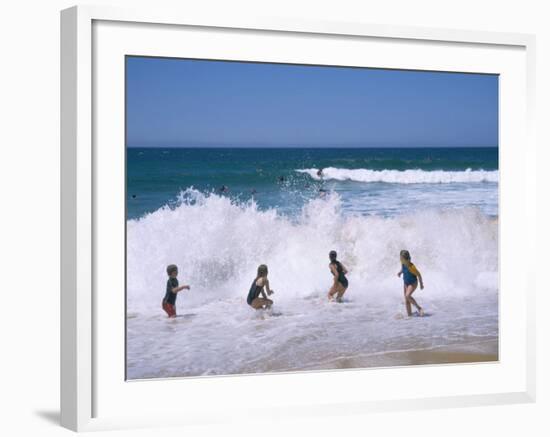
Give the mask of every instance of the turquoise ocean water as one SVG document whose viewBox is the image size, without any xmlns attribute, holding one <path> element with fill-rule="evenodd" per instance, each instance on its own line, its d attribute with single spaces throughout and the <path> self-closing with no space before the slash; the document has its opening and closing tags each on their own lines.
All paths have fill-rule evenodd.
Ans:
<svg viewBox="0 0 550 437">
<path fill-rule="evenodd" d="M 294 148 L 276 149 L 230 148 L 127 148 L 127 196 L 128 218 L 133 219 L 154 211 L 165 205 L 175 205 L 183 192 L 192 187 L 203 193 L 217 193 L 243 202 L 253 197 L 261 209 L 274 208 L 289 214 L 298 212 L 306 202 L 325 190 L 338 193 L 342 196 L 345 211 L 358 211 L 365 214 L 398 214 L 401 205 L 405 208 L 422 206 L 449 207 L 478 206 L 491 215 L 497 215 L 498 148 L 346 148 L 300 149 Z M 317 176 L 318 169 L 325 169 L 322 177 Z"/>
</svg>

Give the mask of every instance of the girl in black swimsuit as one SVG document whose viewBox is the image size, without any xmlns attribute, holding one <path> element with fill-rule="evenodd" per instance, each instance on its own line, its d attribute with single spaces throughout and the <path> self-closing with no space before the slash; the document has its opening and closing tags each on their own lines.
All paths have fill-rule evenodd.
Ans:
<svg viewBox="0 0 550 437">
<path fill-rule="evenodd" d="M 328 296 L 329 300 L 333 300 L 334 295 L 336 294 L 336 301 L 341 303 L 343 294 L 345 293 L 349 285 L 346 276 L 345 276 L 348 272 L 344 265 L 337 261 L 337 255 L 336 251 L 331 251 L 329 254 L 330 263 L 329 264 L 329 268 L 334 278 L 334 283 L 329 291 Z"/>
<path fill-rule="evenodd" d="M 274 291 L 270 289 L 269 282 L 267 278 L 268 273 L 268 269 L 266 265 L 259 265 L 257 272 L 257 276 L 252 283 L 247 298 L 247 304 L 256 309 L 269 309 L 274 302 L 266 296 L 274 293 Z M 264 286 L 268 294 L 264 290 Z"/>
</svg>

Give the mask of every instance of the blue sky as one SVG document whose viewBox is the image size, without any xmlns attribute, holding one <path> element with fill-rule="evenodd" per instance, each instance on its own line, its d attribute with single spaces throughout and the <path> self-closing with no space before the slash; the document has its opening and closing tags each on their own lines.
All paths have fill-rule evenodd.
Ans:
<svg viewBox="0 0 550 437">
<path fill-rule="evenodd" d="M 489 75 L 314 66 L 137 57 L 126 57 L 127 96 L 127 145 L 153 147 L 192 146 L 350 146 L 373 147 L 396 146 L 427 147 L 464 146 L 498 146 L 498 76 Z"/>
</svg>

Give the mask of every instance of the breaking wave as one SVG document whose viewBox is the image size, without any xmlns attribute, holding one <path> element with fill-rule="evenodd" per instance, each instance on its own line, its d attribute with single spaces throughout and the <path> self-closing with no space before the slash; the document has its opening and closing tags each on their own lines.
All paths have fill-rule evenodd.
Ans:
<svg viewBox="0 0 550 437">
<path fill-rule="evenodd" d="M 461 171 L 445 171 L 441 170 L 427 171 L 418 169 L 400 170 L 381 170 L 359 169 L 352 169 L 328 167 L 323 169 L 320 176 L 319 169 L 313 168 L 295 170 L 298 172 L 307 174 L 316 180 L 330 180 L 362 182 L 366 183 L 379 182 L 401 184 L 432 184 L 455 183 L 471 183 L 492 182 L 497 183 L 499 177 L 498 170 L 489 171 L 483 170 L 474 170 L 468 169 Z"/>
</svg>

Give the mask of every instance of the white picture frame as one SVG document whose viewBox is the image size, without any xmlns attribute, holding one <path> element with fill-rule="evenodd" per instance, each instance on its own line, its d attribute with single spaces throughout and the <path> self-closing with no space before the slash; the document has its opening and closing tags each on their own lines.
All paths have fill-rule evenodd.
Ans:
<svg viewBox="0 0 550 437">
<path fill-rule="evenodd" d="M 234 20 L 213 16 L 194 16 L 191 11 L 131 10 L 107 7 L 79 6 L 61 11 L 61 425 L 76 431 L 136 427 L 214 423 L 246 419 L 250 407 L 245 397 L 257 390 L 270 390 L 273 398 L 253 408 L 256 418 L 352 413 L 526 402 L 535 400 L 535 274 L 527 260 L 534 251 L 535 239 L 534 212 L 536 148 L 533 135 L 535 39 L 532 35 L 440 29 L 268 18 L 245 18 Z M 501 286 L 514 288 L 517 294 L 515 328 L 510 330 L 509 299 L 501 301 L 500 334 L 503 340 L 500 361 L 495 364 L 428 366 L 415 369 L 387 369 L 355 370 L 319 375 L 315 372 L 282 375 L 199 378 L 131 383 L 120 379 L 120 368 L 110 369 L 110 362 L 119 363 L 118 351 L 125 314 L 119 313 L 120 301 L 107 312 L 105 304 L 109 297 L 97 299 L 107 277 L 119 275 L 104 268 L 107 263 L 119 263 L 125 249 L 116 245 L 108 260 L 101 237 L 106 234 L 116 244 L 121 241 L 120 223 L 112 225 L 100 206 L 115 205 L 123 187 L 114 188 L 124 170 L 120 158 L 120 100 L 125 80 L 120 75 L 120 54 L 178 56 L 178 47 L 162 43 L 167 34 L 179 30 L 183 39 L 195 32 L 208 36 L 222 31 L 224 38 L 193 46 L 194 57 L 207 57 L 226 52 L 232 57 L 229 37 L 260 40 L 264 37 L 275 43 L 285 39 L 323 41 L 329 38 L 337 44 L 386 44 L 377 66 L 403 69 L 406 47 L 425 46 L 442 56 L 438 59 L 410 59 L 406 65 L 419 69 L 476 71 L 500 74 L 507 80 L 501 90 L 501 197 L 504 201 L 500 231 L 506 238 L 501 247 Z M 432 377 L 434 385 L 426 391 L 376 388 L 372 377 L 368 383 L 374 393 L 352 391 L 358 380 L 367 385 L 365 377 L 376 372 L 376 379 L 392 378 L 396 383 L 409 376 L 409 370 Z M 158 399 L 169 386 L 183 387 L 196 394 L 193 405 L 180 405 L 167 415 L 144 404 L 147 399 Z M 248 59 L 260 60 L 268 56 L 251 42 Z M 200 392 L 220 400 L 205 409 Z M 473 377 L 479 388 L 456 380 L 451 387 L 452 379 L 461 378 Z M 296 387 L 292 402 L 285 403 L 285 388 Z M 526 230 L 521 239 L 513 232 L 519 225 Z M 449 47 L 457 48 L 457 56 L 445 56 Z M 101 87 L 106 74 L 111 75 L 108 87 Z M 119 67 L 104 69 L 111 58 Z M 114 99 L 107 107 L 102 92 Z M 146 30 L 148 43 L 138 36 Z M 126 51 L 128 40 L 132 41 L 131 53 Z M 105 334 L 113 328 L 112 341 Z M 105 160 L 110 150 L 117 155 Z M 342 64 L 342 59 L 333 59 L 331 63 Z M 285 55 L 301 57 L 298 52 Z M 121 284 L 119 276 L 112 283 Z M 232 402 L 232 409 L 223 408 Z"/>
</svg>

